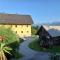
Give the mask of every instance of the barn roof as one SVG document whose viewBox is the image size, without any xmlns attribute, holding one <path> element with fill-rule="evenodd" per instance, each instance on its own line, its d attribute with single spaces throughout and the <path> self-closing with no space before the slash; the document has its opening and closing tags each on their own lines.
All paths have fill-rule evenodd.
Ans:
<svg viewBox="0 0 60 60">
<path fill-rule="evenodd" d="M 60 36 L 60 26 L 51 26 L 43 25 L 44 29 L 53 37 L 55 37 Z"/>
<path fill-rule="evenodd" d="M 8 14 L 0 13 L 0 24 L 32 24 L 33 22 L 33 21 L 30 15 L 24 15 L 12 14 Z"/>
</svg>

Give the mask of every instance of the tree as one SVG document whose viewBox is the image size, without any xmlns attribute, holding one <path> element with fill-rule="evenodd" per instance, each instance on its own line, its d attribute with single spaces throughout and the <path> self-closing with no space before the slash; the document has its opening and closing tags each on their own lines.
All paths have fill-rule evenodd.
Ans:
<svg viewBox="0 0 60 60">
<path fill-rule="evenodd" d="M 31 31 L 32 31 L 32 35 L 35 35 L 37 33 L 38 27 L 39 26 L 32 26 Z"/>
<path fill-rule="evenodd" d="M 1 26 L 0 29 L 0 36 L 3 36 L 4 37 L 3 42 L 7 44 L 14 43 L 12 42 L 19 41 L 18 35 L 16 33 L 12 31 L 10 27 L 8 28 L 7 28 L 3 26 Z"/>
<path fill-rule="evenodd" d="M 0 60 L 7 60 L 6 55 L 5 57 L 5 53 L 11 54 L 10 53 L 9 51 L 12 50 L 10 47 L 4 46 L 7 44 L 0 42 Z"/>
</svg>

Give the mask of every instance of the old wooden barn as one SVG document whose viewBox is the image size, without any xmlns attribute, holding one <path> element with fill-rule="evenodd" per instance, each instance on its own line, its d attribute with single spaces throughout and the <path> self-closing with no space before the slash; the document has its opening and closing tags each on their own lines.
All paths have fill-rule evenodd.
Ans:
<svg viewBox="0 0 60 60">
<path fill-rule="evenodd" d="M 39 34 L 40 45 L 44 47 L 48 47 L 54 45 L 60 45 L 60 26 L 51 26 L 43 25 L 38 29 L 37 34 L 38 36 Z"/>
</svg>

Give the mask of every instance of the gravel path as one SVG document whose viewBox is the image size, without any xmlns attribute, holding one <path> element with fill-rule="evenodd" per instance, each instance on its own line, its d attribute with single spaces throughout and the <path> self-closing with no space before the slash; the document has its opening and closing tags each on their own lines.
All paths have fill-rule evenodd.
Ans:
<svg viewBox="0 0 60 60">
<path fill-rule="evenodd" d="M 28 47 L 28 45 L 31 41 L 32 43 L 32 38 L 26 38 L 26 40 L 22 43 L 21 43 L 19 48 L 19 52 L 23 54 L 24 56 L 20 59 L 18 60 L 50 60 L 49 57 L 49 53 L 45 52 L 38 52 L 33 50 Z"/>
</svg>

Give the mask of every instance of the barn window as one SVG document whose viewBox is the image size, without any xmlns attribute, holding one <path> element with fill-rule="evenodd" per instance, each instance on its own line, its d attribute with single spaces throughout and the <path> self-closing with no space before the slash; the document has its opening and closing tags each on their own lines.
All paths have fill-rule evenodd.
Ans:
<svg viewBox="0 0 60 60">
<path fill-rule="evenodd" d="M 47 36 L 45 37 L 49 39 L 51 37 Z"/>
</svg>

